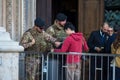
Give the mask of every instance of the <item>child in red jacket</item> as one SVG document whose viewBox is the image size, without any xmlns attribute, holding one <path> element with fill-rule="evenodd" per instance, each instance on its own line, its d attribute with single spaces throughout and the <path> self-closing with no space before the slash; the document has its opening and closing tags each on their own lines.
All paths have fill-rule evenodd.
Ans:
<svg viewBox="0 0 120 80">
<path fill-rule="evenodd" d="M 81 62 L 80 64 L 81 58 L 80 60 L 81 56 L 82 55 L 78 55 L 82 53 L 82 50 L 87 51 L 88 51 L 88 48 L 85 38 L 84 38 L 82 33 L 75 33 L 75 28 L 72 23 L 68 22 L 64 27 L 64 29 L 66 33 L 68 36 L 68 38 L 67 36 L 63 43 L 61 49 L 54 49 L 51 51 L 58 52 L 68 52 L 73 54 L 68 54 L 67 57 L 66 61 L 67 67 L 67 74 L 66 78 L 68 78 L 65 80 L 73 80 L 74 77 L 74 80 L 80 80 L 81 68 Z M 74 54 L 75 52 L 75 56 Z"/>
</svg>

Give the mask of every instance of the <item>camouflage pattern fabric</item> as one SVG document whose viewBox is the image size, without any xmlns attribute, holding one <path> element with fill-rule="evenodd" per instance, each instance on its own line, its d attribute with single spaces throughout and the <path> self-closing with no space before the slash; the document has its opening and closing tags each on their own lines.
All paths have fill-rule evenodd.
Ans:
<svg viewBox="0 0 120 80">
<path fill-rule="evenodd" d="M 49 34 L 57 39 L 57 41 L 62 43 L 66 37 L 67 36 L 64 30 L 64 27 L 63 26 L 61 26 L 59 24 L 56 23 L 56 21 L 54 22 L 54 24 L 50 26 L 46 31 Z M 52 62 L 54 65 L 58 69 L 59 72 L 58 74 L 59 75 L 58 78 L 59 80 L 61 80 L 62 73 L 61 75 L 62 71 L 61 70 L 62 69 L 62 64 L 63 64 L 62 60 L 63 56 L 61 56 L 59 55 L 59 59 L 54 59 L 55 61 L 58 61 L 58 64 L 60 64 L 58 65 L 59 67 L 56 66 L 57 65 L 56 63 L 54 63 L 54 61 Z M 52 44 L 50 43 L 48 45 L 50 48 L 58 48 L 58 49 L 61 48 L 62 44 L 59 46 L 58 47 L 55 46 L 55 44 Z M 57 74 L 56 72 L 55 73 L 53 73 L 53 76 L 54 74 Z M 57 57 L 57 55 L 54 55 L 55 57 Z M 65 59 L 64 59 L 64 64 L 65 64 Z M 63 73 L 66 73 L 63 71 Z M 52 69 L 51 67 L 50 69 Z M 65 76 L 63 76 L 64 78 Z M 64 57 L 65 58 L 65 56 Z M 63 74 L 64 75 L 64 74 Z"/>
<path fill-rule="evenodd" d="M 25 49 L 25 51 L 39 51 L 37 52 L 41 51 L 39 52 L 44 52 L 48 51 L 49 48 L 47 48 L 47 43 L 50 42 L 52 43 L 55 42 L 56 39 L 51 36 L 45 32 L 44 31 L 40 33 L 41 32 L 39 32 L 33 28 L 31 29 L 30 29 L 24 33 L 22 38 L 20 42 L 20 46 L 21 44 Z M 34 39 L 35 40 L 35 44 L 32 44 L 32 40 Z"/>
<path fill-rule="evenodd" d="M 26 57 L 26 76 L 27 80 L 42 80 L 40 79 L 41 77 L 41 72 L 40 74 L 41 70 L 41 66 L 38 65 L 42 65 L 40 63 L 40 59 L 35 57 Z M 40 72 L 39 73 L 39 71 L 40 71 Z"/>
<path fill-rule="evenodd" d="M 47 43 L 50 42 L 52 43 L 55 42 L 56 39 L 51 36 L 45 32 L 44 31 L 42 32 L 41 33 L 36 30 L 37 29 L 31 28 L 33 29 L 30 29 L 24 33 L 22 39 L 21 37 L 20 45 L 22 45 L 25 49 L 25 51 L 32 51 L 45 53 L 49 51 L 50 49 L 49 47 L 48 49 Z M 37 74 L 40 72 L 39 71 L 41 72 L 41 60 L 35 57 L 31 56 L 30 57 L 26 57 L 26 68 L 27 80 L 37 80 L 36 77 L 37 76 L 41 76 Z M 36 53 L 36 56 L 39 56 L 39 54 L 37 55 Z M 35 40 L 35 43 L 32 42 Z M 40 70 L 36 70 L 39 68 Z"/>
<path fill-rule="evenodd" d="M 66 34 L 63 28 L 65 28 L 56 23 L 56 20 L 55 23 L 46 30 L 46 32 L 52 36 L 53 37 L 57 39 L 57 41 L 62 42 L 63 42 L 67 35 Z M 50 47 L 50 44 L 49 45 Z"/>
</svg>

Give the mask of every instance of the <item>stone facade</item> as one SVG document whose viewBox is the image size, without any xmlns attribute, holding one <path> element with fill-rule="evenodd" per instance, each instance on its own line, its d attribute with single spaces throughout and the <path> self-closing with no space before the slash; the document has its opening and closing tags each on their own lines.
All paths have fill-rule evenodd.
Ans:
<svg viewBox="0 0 120 80">
<path fill-rule="evenodd" d="M 21 46 L 19 46 L 19 42 L 18 42 L 11 40 L 10 35 L 7 31 L 6 33 L 6 29 L 4 27 L 0 27 L 0 37 L 1 35 L 0 42 L 0 72 L 1 72 L 0 76 L 0 80 L 19 80 L 19 52 L 25 51 L 23 50 L 25 49 Z"/>
<path fill-rule="evenodd" d="M 34 20 L 36 16 L 36 0 L 0 0 L 0 26 L 5 27 L 7 31 L 8 32 L 9 32 L 12 39 L 12 40 L 19 41 L 22 35 L 28 28 L 33 27 Z"/>
</svg>

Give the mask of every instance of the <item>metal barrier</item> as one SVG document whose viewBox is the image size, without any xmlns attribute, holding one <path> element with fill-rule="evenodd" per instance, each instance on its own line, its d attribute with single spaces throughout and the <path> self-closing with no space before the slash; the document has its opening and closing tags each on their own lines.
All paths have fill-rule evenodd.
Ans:
<svg viewBox="0 0 120 80">
<path fill-rule="evenodd" d="M 29 51 L 25 51 L 27 52 L 20 53 L 19 62 L 19 66 L 20 64 L 19 69 L 19 80 L 44 80 L 44 79 L 43 75 L 44 76 L 43 72 L 44 58 L 43 54 L 39 52 Z"/>
<path fill-rule="evenodd" d="M 96 53 L 97 54 L 89 53 L 81 53 L 83 54 L 79 53 L 50 53 L 47 57 L 47 74 L 46 78 L 48 78 L 45 80 L 115 80 L 115 63 L 111 63 L 113 59 L 117 56 L 120 56 L 120 55 L 110 54 L 98 53 L 100 54 Z M 79 69 L 77 69 L 78 65 L 78 63 L 75 63 L 74 58 L 76 58 L 75 56 L 79 56 L 81 61 L 79 62 L 80 64 Z M 73 62 L 69 64 L 70 63 L 66 63 L 65 57 L 67 60 L 67 56 L 68 56 L 71 55 L 74 57 L 71 58 Z M 80 68 L 80 72 L 78 72 L 79 70 Z M 69 73 L 67 72 L 72 71 Z M 71 66 L 73 67 L 70 67 Z"/>
<path fill-rule="evenodd" d="M 101 54 L 95 53 L 97 54 L 89 53 L 49 53 L 46 58 L 42 53 L 38 52 L 34 52 L 30 51 L 32 52 L 26 52 L 20 53 L 20 59 L 19 76 L 19 80 L 115 80 L 115 63 L 112 63 L 111 65 L 112 60 L 117 56 L 120 56 L 120 55 L 108 54 Z M 68 55 L 72 55 L 71 59 L 72 63 L 70 63 L 66 62 L 67 56 L 70 56 Z M 74 61 L 76 57 L 75 56 L 79 57 L 76 59 L 80 59 L 80 62 L 75 63 L 75 61 Z"/>
</svg>

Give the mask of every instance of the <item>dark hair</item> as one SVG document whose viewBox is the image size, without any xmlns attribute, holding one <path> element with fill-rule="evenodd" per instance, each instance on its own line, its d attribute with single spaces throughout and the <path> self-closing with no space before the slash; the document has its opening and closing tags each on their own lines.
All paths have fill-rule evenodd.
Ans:
<svg viewBox="0 0 120 80">
<path fill-rule="evenodd" d="M 117 34 L 115 41 L 113 42 L 113 46 L 116 50 L 119 46 L 120 48 L 120 31 L 118 31 Z"/>
<path fill-rule="evenodd" d="M 58 13 L 56 16 L 56 20 L 61 21 L 67 20 L 67 16 L 66 15 L 62 13 Z"/>
<path fill-rule="evenodd" d="M 64 27 L 64 30 L 68 29 L 68 28 L 74 31 L 75 31 L 75 27 L 71 22 L 67 22 Z"/>
<path fill-rule="evenodd" d="M 34 22 L 34 25 L 40 28 L 44 28 L 45 26 L 45 22 L 39 17 L 37 17 Z"/>
</svg>

